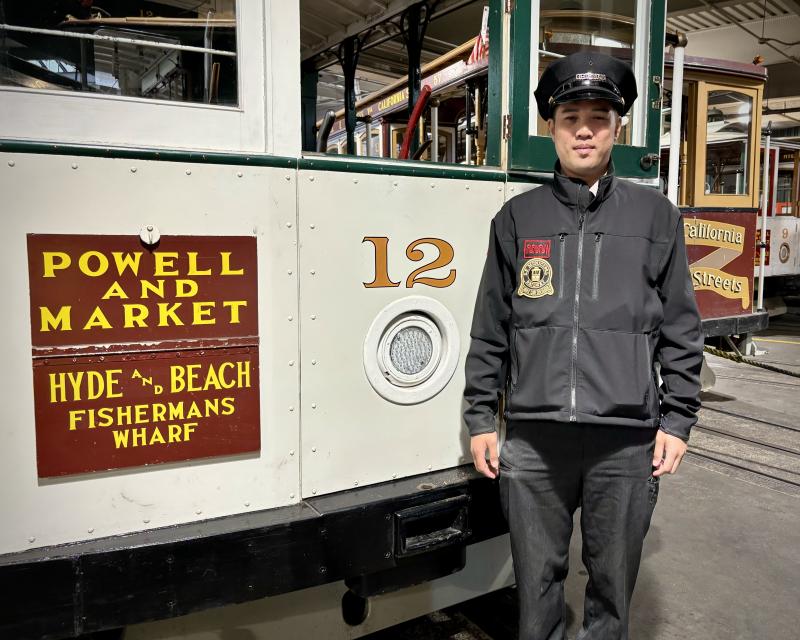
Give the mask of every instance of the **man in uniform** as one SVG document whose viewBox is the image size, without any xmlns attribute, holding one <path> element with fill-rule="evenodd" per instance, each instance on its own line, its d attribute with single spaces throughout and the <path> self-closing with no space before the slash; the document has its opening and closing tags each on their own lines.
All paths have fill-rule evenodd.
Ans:
<svg viewBox="0 0 800 640">
<path fill-rule="evenodd" d="M 520 640 L 563 640 L 566 631 L 564 589 L 574 511 L 581 505 L 582 556 L 589 575 L 580 640 L 615 640 L 628 638 L 629 605 L 639 565 L 642 545 L 657 497 L 659 476 L 677 471 L 696 417 L 703 341 L 688 270 L 680 212 L 657 190 L 615 178 L 610 152 L 621 130 L 621 119 L 637 96 L 634 73 L 626 63 L 602 54 L 583 52 L 557 60 L 546 69 L 535 92 L 539 112 L 546 121 L 558 156 L 553 182 L 511 199 L 493 219 L 486 262 L 474 312 L 471 347 L 466 362 L 465 416 L 476 470 L 491 478 L 499 476 L 502 505 L 508 521 L 520 604 Z M 501 394 L 505 402 L 506 438 L 498 461 L 496 417 Z"/>
</svg>

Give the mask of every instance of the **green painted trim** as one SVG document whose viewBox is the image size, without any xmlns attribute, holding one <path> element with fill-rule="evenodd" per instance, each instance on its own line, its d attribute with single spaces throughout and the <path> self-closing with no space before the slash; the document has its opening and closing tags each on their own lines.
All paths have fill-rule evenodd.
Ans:
<svg viewBox="0 0 800 640">
<path fill-rule="evenodd" d="M 456 164 L 428 163 L 422 163 L 383 159 L 379 162 L 363 161 L 337 160 L 320 157 L 305 157 L 298 160 L 298 169 L 305 170 L 336 171 L 355 173 L 408 176 L 483 181 L 505 182 L 508 175 L 504 172 L 496 169 L 478 170 L 474 168 Z"/>
<path fill-rule="evenodd" d="M 512 16 L 511 31 L 512 46 L 511 73 L 511 86 L 512 136 L 510 142 L 510 167 L 514 169 L 551 172 L 556 160 L 554 145 L 548 137 L 528 135 L 528 122 L 531 96 L 530 61 L 531 47 L 533 42 L 530 31 L 532 6 L 536 0 L 517 0 Z M 641 168 L 640 160 L 646 153 L 659 153 L 660 109 L 653 109 L 649 96 L 658 95 L 658 88 L 652 81 L 653 75 L 663 75 L 663 48 L 666 13 L 665 0 L 652 0 L 651 11 L 648 92 L 645 98 L 649 112 L 647 120 L 646 147 L 636 147 L 628 145 L 616 145 L 612 153 L 616 174 L 622 177 L 651 178 L 659 176 L 657 165 L 646 171 Z"/>
<path fill-rule="evenodd" d="M 503 20 L 503 0 L 490 0 L 489 20 L 488 20 L 490 48 L 489 53 L 488 80 L 487 147 L 486 166 L 500 166 L 500 148 L 502 132 L 502 84 Z"/>
<path fill-rule="evenodd" d="M 0 140 L 0 152 L 74 156 L 210 164 L 277 167 L 282 168 L 347 172 L 356 173 L 444 178 L 451 179 L 506 182 L 507 177 L 505 172 L 498 170 L 478 170 L 455 164 L 434 164 L 384 159 L 380 161 L 353 161 L 311 157 L 296 158 L 263 154 L 246 154 L 210 153 L 114 147 L 104 147 L 19 140 Z"/>
<path fill-rule="evenodd" d="M 0 152 L 60 155 L 158 161 L 210 164 L 261 166 L 288 168 L 295 168 L 297 164 L 296 158 L 263 154 L 241 154 L 210 152 L 195 152 L 116 147 L 110 146 L 103 147 L 82 145 L 15 140 L 0 140 Z"/>
</svg>

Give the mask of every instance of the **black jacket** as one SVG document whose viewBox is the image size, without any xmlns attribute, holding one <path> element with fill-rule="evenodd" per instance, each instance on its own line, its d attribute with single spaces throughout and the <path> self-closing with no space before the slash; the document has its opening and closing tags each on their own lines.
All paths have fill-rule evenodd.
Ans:
<svg viewBox="0 0 800 640">
<path fill-rule="evenodd" d="M 492 221 L 487 258 L 473 316 L 471 347 L 466 360 L 465 421 L 471 435 L 494 431 L 500 395 L 504 392 L 506 418 L 656 427 L 687 441 L 699 407 L 699 380 L 703 342 L 699 316 L 689 276 L 680 211 L 657 190 L 617 179 L 612 174 L 602 177 L 595 197 L 585 183 L 560 175 L 558 165 L 552 186 L 545 185 L 509 200 Z M 655 361 L 660 362 L 661 388 L 657 388 Z"/>
</svg>

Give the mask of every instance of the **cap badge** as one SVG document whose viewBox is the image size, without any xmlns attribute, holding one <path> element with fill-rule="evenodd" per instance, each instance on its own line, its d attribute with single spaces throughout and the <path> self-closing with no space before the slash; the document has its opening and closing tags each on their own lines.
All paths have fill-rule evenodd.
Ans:
<svg viewBox="0 0 800 640">
<path fill-rule="evenodd" d="M 575 79 L 579 81 L 589 80 L 590 81 L 606 81 L 606 75 L 598 73 L 590 72 L 575 74 Z"/>
</svg>

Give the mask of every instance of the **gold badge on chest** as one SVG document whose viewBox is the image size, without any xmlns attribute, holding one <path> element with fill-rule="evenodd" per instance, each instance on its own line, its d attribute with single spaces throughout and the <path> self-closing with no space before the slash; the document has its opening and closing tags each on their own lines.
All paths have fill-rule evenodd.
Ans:
<svg viewBox="0 0 800 640">
<path fill-rule="evenodd" d="M 525 263 L 522 268 L 520 274 L 520 284 L 517 293 L 520 296 L 532 298 L 537 298 L 554 294 L 553 281 L 553 272 L 550 264 L 547 260 L 540 258 L 532 258 Z"/>
</svg>

